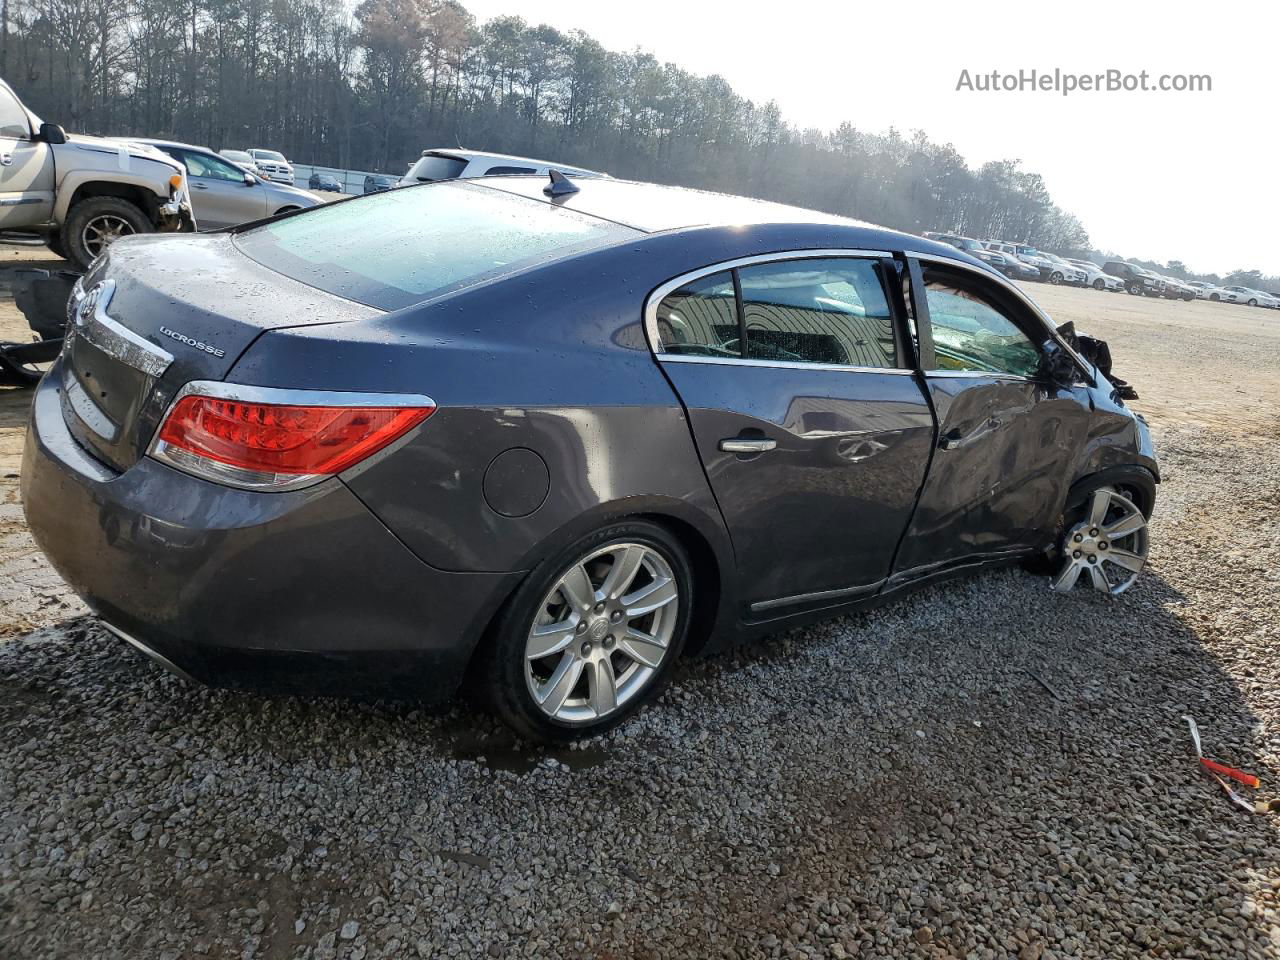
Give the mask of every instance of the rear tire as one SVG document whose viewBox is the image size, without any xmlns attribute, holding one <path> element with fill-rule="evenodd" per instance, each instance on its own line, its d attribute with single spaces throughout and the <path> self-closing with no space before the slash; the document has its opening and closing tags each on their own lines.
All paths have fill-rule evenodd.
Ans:
<svg viewBox="0 0 1280 960">
<path fill-rule="evenodd" d="M 153 231 L 154 227 L 144 212 L 136 205 L 119 197 L 101 196 L 80 201 L 71 209 L 62 228 L 61 243 L 71 262 L 81 269 L 85 269 L 112 242 L 122 236 Z"/>
<path fill-rule="evenodd" d="M 533 742 L 560 743 L 605 732 L 619 724 L 657 695 L 684 647 L 692 612 L 693 583 L 689 556 L 676 538 L 656 523 L 636 520 L 608 525 L 580 539 L 538 565 L 511 597 L 492 628 L 488 643 L 478 651 L 471 671 L 488 706 L 514 731 Z"/>
</svg>

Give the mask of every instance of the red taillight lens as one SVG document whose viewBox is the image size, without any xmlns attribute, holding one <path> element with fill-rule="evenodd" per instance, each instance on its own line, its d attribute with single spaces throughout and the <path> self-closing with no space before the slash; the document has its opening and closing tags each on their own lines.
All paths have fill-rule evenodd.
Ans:
<svg viewBox="0 0 1280 960">
<path fill-rule="evenodd" d="M 298 481 L 337 474 L 380 450 L 431 415 L 435 406 L 331 406 L 252 402 L 195 394 L 182 397 L 171 409 L 160 430 L 153 454 L 176 466 L 213 479 L 251 487 L 277 487 L 297 485 Z"/>
</svg>

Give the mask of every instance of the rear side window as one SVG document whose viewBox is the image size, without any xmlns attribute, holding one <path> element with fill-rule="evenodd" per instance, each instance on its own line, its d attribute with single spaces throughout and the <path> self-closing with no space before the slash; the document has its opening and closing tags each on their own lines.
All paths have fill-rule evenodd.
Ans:
<svg viewBox="0 0 1280 960">
<path fill-rule="evenodd" d="M 891 368 L 896 365 L 893 326 L 888 302 L 873 261 L 848 259 L 777 261 L 743 268 L 739 272 L 746 337 L 746 354 L 749 359 Z"/>
<path fill-rule="evenodd" d="M 428 155 L 419 159 L 409 171 L 408 176 L 421 182 L 454 179 L 460 176 L 467 165 L 465 160 L 448 156 Z"/>
<path fill-rule="evenodd" d="M 658 332 L 665 352 L 680 355 L 741 358 L 739 328 L 732 271 L 725 271 L 697 279 L 666 296 L 659 305 L 657 312 Z"/>
<path fill-rule="evenodd" d="M 488 176 L 517 175 L 525 175 L 537 173 L 534 168 L 517 166 L 494 166 L 487 169 L 484 174 Z"/>
<path fill-rule="evenodd" d="M 273 270 L 330 293 L 387 310 L 397 309 L 479 282 L 635 235 L 632 229 L 543 202 L 455 180 L 448 183 L 372 194 L 358 199 L 317 207 L 300 214 L 238 233 L 236 243 L 243 254 Z"/>
</svg>

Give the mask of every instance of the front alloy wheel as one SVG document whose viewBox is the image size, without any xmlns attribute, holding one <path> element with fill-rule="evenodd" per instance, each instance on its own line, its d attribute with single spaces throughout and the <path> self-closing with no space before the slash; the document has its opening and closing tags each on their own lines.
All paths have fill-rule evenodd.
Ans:
<svg viewBox="0 0 1280 960">
<path fill-rule="evenodd" d="M 1148 531 L 1146 519 L 1136 504 L 1113 487 L 1103 486 L 1093 492 L 1084 511 L 1073 520 L 1068 518 L 1067 529 L 1060 549 L 1061 565 L 1051 584 L 1054 591 L 1069 592 L 1084 578 L 1095 589 L 1114 595 L 1122 593 L 1132 585 L 1145 564 L 1148 552 Z"/>
<path fill-rule="evenodd" d="M 561 741 L 601 732 L 617 724 L 655 694 L 682 649 L 692 607 L 693 586 L 690 563 L 681 544 L 660 525 L 638 520 L 605 527 L 540 565 L 517 591 L 495 626 L 493 659 L 477 661 L 476 668 L 490 670 L 485 684 L 488 702 L 510 726 L 533 741 Z"/>
</svg>

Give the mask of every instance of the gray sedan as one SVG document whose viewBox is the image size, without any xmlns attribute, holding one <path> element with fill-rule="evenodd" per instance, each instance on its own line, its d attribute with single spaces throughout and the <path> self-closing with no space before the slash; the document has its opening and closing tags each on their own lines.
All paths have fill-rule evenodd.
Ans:
<svg viewBox="0 0 1280 960">
<path fill-rule="evenodd" d="M 1159 469 L 1144 420 L 1127 408 L 1102 343 L 1055 326 L 1016 286 L 957 248 L 819 213 L 742 198 L 603 178 L 573 181 L 556 176 L 459 179 L 380 192 L 214 236 L 131 237 L 112 245 L 73 291 L 66 346 L 36 391 L 21 478 L 28 526 L 59 572 L 114 632 L 177 672 L 229 685 L 449 697 L 464 681 L 525 738 L 557 741 L 608 729 L 655 696 L 683 650 L 707 651 L 908 593 L 928 582 L 1021 558 L 1053 574 L 1053 588 L 1124 592 L 1144 566 Z M 1055 624 L 1028 613 L 1027 628 L 1049 636 Z"/>
<path fill-rule="evenodd" d="M 150 139 L 140 141 L 133 137 L 134 142 L 149 143 L 184 164 L 186 168 L 195 218 L 201 231 L 214 230 L 264 218 L 280 213 L 319 205 L 323 201 L 306 191 L 293 187 L 271 182 L 245 170 L 208 148 L 176 142 Z"/>
</svg>

